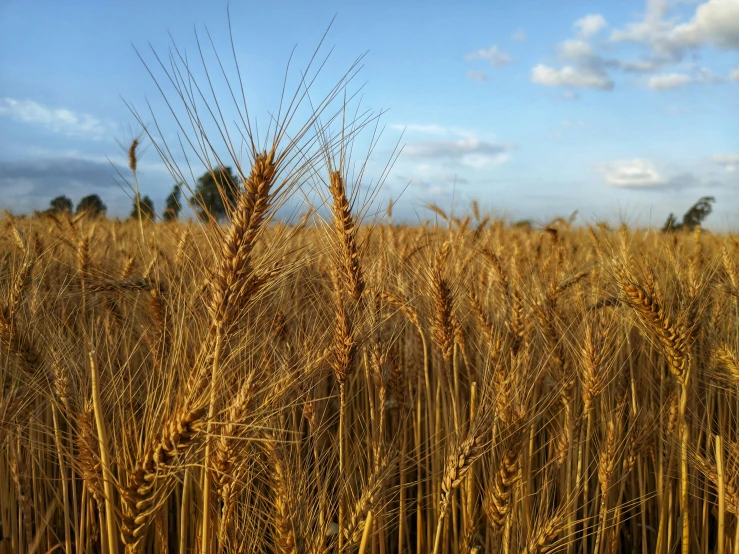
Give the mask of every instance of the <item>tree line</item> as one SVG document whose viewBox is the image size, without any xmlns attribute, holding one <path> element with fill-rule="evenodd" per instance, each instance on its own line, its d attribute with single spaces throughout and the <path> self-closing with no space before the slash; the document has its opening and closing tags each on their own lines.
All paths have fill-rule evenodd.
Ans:
<svg viewBox="0 0 739 554">
<path fill-rule="evenodd" d="M 203 174 L 197 181 L 193 196 L 189 199 L 191 207 L 202 222 L 212 218 L 219 221 L 226 216 L 230 207 L 234 205 L 242 182 L 232 171 L 231 167 L 218 167 Z M 662 228 L 662 232 L 673 232 L 681 230 L 694 230 L 710 215 L 715 198 L 711 196 L 703 196 L 683 215 L 681 221 L 671 212 Z M 160 218 L 165 221 L 177 221 L 182 208 L 182 184 L 177 183 L 165 200 L 165 207 Z M 153 201 L 147 194 L 140 198 L 134 198 L 130 218 L 154 221 L 157 217 Z M 97 194 L 84 196 L 77 204 L 75 213 L 85 212 L 93 216 L 105 216 L 107 207 Z M 73 203 L 67 196 L 61 195 L 50 201 L 50 211 L 72 213 Z"/>
<path fill-rule="evenodd" d="M 220 221 L 226 216 L 229 208 L 235 203 L 241 182 L 230 167 L 219 167 L 203 174 L 197 181 L 193 196 L 189 200 L 191 207 L 202 222 L 212 218 Z M 80 213 L 84 212 L 93 217 L 104 217 L 107 212 L 107 206 L 96 193 L 82 198 L 75 207 L 73 201 L 65 195 L 58 196 L 50 201 L 50 212 L 61 213 Z M 172 190 L 165 200 L 165 207 L 160 217 L 165 221 L 176 221 L 182 211 L 182 183 L 173 185 Z M 134 198 L 130 218 L 154 221 L 157 217 L 153 200 L 147 194 L 139 198 Z"/>
</svg>

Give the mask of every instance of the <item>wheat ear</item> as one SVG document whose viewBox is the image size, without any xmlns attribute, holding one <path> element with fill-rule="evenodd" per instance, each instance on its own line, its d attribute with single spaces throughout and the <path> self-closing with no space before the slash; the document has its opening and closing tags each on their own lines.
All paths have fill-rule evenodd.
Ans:
<svg viewBox="0 0 739 554">
<path fill-rule="evenodd" d="M 127 554 L 135 554 L 138 550 L 154 514 L 166 496 L 164 489 L 171 483 L 171 477 L 167 470 L 175 461 L 198 441 L 204 424 L 205 408 L 194 410 L 184 408 L 177 412 L 163 427 L 163 431 L 146 450 L 132 473 L 128 475 L 127 486 L 120 491 L 123 511 L 121 519 L 121 537 L 126 549 Z"/>
<path fill-rule="evenodd" d="M 447 459 L 441 486 L 442 493 L 439 504 L 439 512 L 433 550 L 434 554 L 439 554 L 441 545 L 441 538 L 444 520 L 450 504 L 453 492 L 464 482 L 464 478 L 471 469 L 475 461 L 481 457 L 484 452 L 484 436 L 489 426 L 488 422 L 489 414 L 485 413 L 487 408 L 480 407 L 480 415 L 470 427 L 465 437 L 454 446 Z"/>
</svg>

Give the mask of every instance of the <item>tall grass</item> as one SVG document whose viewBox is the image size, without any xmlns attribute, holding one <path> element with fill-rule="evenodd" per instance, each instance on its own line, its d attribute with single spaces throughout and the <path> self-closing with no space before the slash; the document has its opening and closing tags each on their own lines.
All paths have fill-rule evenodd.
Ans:
<svg viewBox="0 0 739 554">
<path fill-rule="evenodd" d="M 165 75 L 176 92 L 169 106 L 189 145 L 207 168 L 231 162 L 243 182 L 224 222 L 158 224 L 141 218 L 123 223 L 58 213 L 35 218 L 5 217 L 0 242 L 0 553 L 31 552 L 369 553 L 574 552 L 739 552 L 739 241 L 731 235 L 703 233 L 669 235 L 634 229 L 572 228 L 562 219 L 541 230 L 512 227 L 479 214 L 457 219 L 434 207 L 442 225 L 411 226 L 364 218 L 377 189 L 363 183 L 365 165 L 350 162 L 353 140 L 376 119 L 358 112 L 349 117 L 351 71 L 319 102 L 310 97 L 315 76 L 307 66 L 293 97 L 284 96 L 264 138 L 256 137 L 239 85 L 226 88 L 241 118 L 234 133 L 208 86 L 200 88 L 176 50 Z M 297 223 L 275 215 L 293 204 L 307 188 L 324 201 Z M 176 164 L 177 154 L 152 131 L 148 137 L 175 174 L 187 182 L 187 168 Z M 307 120 L 296 124 L 300 106 L 309 105 Z M 206 135 L 201 117 L 217 130 Z"/>
</svg>

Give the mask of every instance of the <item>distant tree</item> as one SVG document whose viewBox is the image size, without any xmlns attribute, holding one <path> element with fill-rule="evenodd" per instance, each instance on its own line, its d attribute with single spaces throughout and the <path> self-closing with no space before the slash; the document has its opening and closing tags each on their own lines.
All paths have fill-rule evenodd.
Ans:
<svg viewBox="0 0 739 554">
<path fill-rule="evenodd" d="M 71 213 L 73 209 L 73 202 L 66 196 L 62 195 L 57 197 L 50 201 L 50 205 L 52 210 L 56 212 L 67 212 Z"/>
<path fill-rule="evenodd" d="M 673 213 L 670 213 L 662 229 L 664 233 L 685 229 L 692 231 L 704 221 L 712 211 L 712 205 L 715 201 L 715 197 L 706 196 L 701 198 L 683 215 L 682 222 L 678 222 Z"/>
<path fill-rule="evenodd" d="M 165 221 L 173 221 L 177 220 L 181 209 L 181 184 L 175 184 L 171 192 L 167 197 L 165 201 L 165 209 L 162 215 Z"/>
<path fill-rule="evenodd" d="M 206 221 L 210 215 L 217 220 L 223 219 L 227 214 L 226 204 L 229 208 L 234 205 L 237 197 L 239 185 L 238 178 L 231 173 L 231 168 L 221 166 L 205 173 L 198 179 L 196 189 L 191 201 L 194 209 L 201 220 Z"/>
<path fill-rule="evenodd" d="M 98 195 L 94 194 L 85 197 L 80 200 L 76 208 L 76 213 L 86 212 L 91 216 L 98 217 L 105 216 L 107 210 L 107 206 L 102 201 Z"/>
<path fill-rule="evenodd" d="M 690 230 L 692 230 L 696 227 L 702 224 L 703 220 L 712 212 L 712 203 L 715 202 L 715 198 L 706 196 L 701 198 L 684 214 L 682 224 Z"/>
<path fill-rule="evenodd" d="M 680 228 L 681 224 L 674 215 L 675 214 L 671 212 L 668 217 L 662 229 L 663 232 L 671 232 L 676 230 Z"/>
<path fill-rule="evenodd" d="M 139 220 L 139 206 L 141 213 L 141 219 L 153 221 L 155 218 L 155 211 L 153 202 L 148 195 L 144 195 L 137 203 L 137 199 L 134 199 L 132 211 L 130 215 L 131 219 Z"/>
</svg>

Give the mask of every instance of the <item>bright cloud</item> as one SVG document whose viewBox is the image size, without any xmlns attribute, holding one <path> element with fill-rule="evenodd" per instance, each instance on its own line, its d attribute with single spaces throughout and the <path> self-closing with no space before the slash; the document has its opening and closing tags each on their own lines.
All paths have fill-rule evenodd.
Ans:
<svg viewBox="0 0 739 554">
<path fill-rule="evenodd" d="M 606 22 L 602 15 L 598 14 L 590 14 L 576 21 L 574 25 L 582 36 L 587 37 L 593 36 L 606 26 Z"/>
<path fill-rule="evenodd" d="M 611 64 L 615 67 L 619 68 L 626 72 L 637 73 L 651 73 L 666 65 L 667 61 L 659 58 L 651 57 L 646 59 L 636 60 L 612 60 Z"/>
<path fill-rule="evenodd" d="M 492 66 L 497 67 L 509 64 L 511 61 L 510 55 L 501 50 L 496 45 L 492 45 L 489 49 L 481 49 L 471 53 L 467 54 L 466 59 L 471 60 L 484 59 L 489 61 Z"/>
<path fill-rule="evenodd" d="M 28 99 L 1 98 L 0 103 L 0 116 L 7 117 L 15 121 L 41 126 L 52 132 L 67 135 L 98 139 L 111 134 L 113 130 L 112 125 L 88 114 L 78 113 L 62 108 L 52 108 Z"/>
<path fill-rule="evenodd" d="M 655 166 L 651 161 L 641 158 L 634 158 L 634 159 L 615 161 L 598 167 L 604 174 L 607 183 L 612 186 L 626 188 L 647 188 L 660 186 L 666 184 L 667 180 L 658 172 Z"/>
<path fill-rule="evenodd" d="M 546 86 L 557 87 L 589 88 L 605 90 L 611 90 L 614 85 L 612 80 L 605 74 L 593 68 L 583 67 L 565 66 L 560 69 L 540 64 L 532 69 L 531 76 L 532 82 Z"/>
<path fill-rule="evenodd" d="M 647 0 L 645 14 L 640 18 L 612 31 L 607 45 L 591 40 L 608 25 L 601 14 L 590 14 L 575 21 L 573 26 L 576 30 L 575 37 L 560 42 L 557 47 L 558 56 L 563 65 L 558 67 L 542 63 L 532 69 L 531 81 L 548 86 L 609 90 L 614 87 L 613 72 L 652 74 L 648 87 L 657 90 L 677 89 L 690 83 L 711 84 L 727 82 L 727 78 L 708 67 L 682 63 L 686 53 L 699 54 L 699 49 L 711 45 L 724 50 L 739 50 L 739 0 L 696 0 L 699 4 L 691 17 L 680 20 L 671 13 L 677 2 L 669 0 Z M 633 59 L 623 59 L 618 44 L 629 41 L 645 48 Z M 739 80 L 739 67 L 730 73 L 728 80 Z"/>
<path fill-rule="evenodd" d="M 739 153 L 731 153 L 729 154 L 718 154 L 713 156 L 712 159 L 715 163 L 723 167 L 726 172 L 732 173 L 736 172 L 739 165 Z"/>
<path fill-rule="evenodd" d="M 664 55 L 676 60 L 680 60 L 686 50 L 699 48 L 708 44 L 712 44 L 723 50 L 739 50 L 739 0 L 710 0 L 699 5 L 690 21 L 680 24 L 673 19 L 664 19 L 669 7 L 667 0 L 650 0 L 643 20 L 629 24 L 623 28 L 614 30 L 611 34 L 611 40 L 615 42 L 627 41 L 647 44 L 657 55 Z"/>
<path fill-rule="evenodd" d="M 670 34 L 669 39 L 678 47 L 696 47 L 706 43 L 711 43 L 724 50 L 739 50 L 739 0 L 710 0 L 697 8 L 694 18 L 688 23 L 676 26 Z"/>
<path fill-rule="evenodd" d="M 719 164 L 739 164 L 739 153 L 732 153 L 730 154 L 718 154 L 713 157 L 714 161 Z"/>
<path fill-rule="evenodd" d="M 668 0 L 647 0 L 647 8 L 642 21 L 632 22 L 621 29 L 615 29 L 610 36 L 610 40 L 617 42 L 623 41 L 649 43 L 657 43 L 659 38 L 668 35 L 673 26 L 670 22 L 662 21 L 668 10 Z"/>
<path fill-rule="evenodd" d="M 648 82 L 649 87 L 655 90 L 670 90 L 680 88 L 692 82 L 693 80 L 689 75 L 674 73 L 670 73 L 666 74 L 656 75 L 650 78 Z"/>
<path fill-rule="evenodd" d="M 446 140 L 424 141 L 409 144 L 404 150 L 404 155 L 412 158 L 449 161 L 476 168 L 507 161 L 509 152 L 514 146 L 507 144 L 493 144 L 474 137 L 455 140 Z"/>
<path fill-rule="evenodd" d="M 559 44 L 559 52 L 564 59 L 572 61 L 586 60 L 593 57 L 593 50 L 589 43 L 581 39 L 570 39 Z"/>
</svg>

